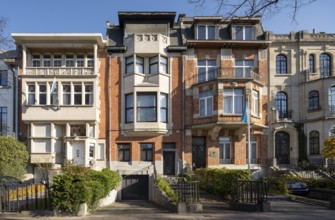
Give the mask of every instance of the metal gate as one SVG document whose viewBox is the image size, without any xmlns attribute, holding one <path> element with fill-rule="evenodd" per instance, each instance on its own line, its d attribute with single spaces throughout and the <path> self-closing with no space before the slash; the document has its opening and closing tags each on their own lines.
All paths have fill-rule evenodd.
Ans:
<svg viewBox="0 0 335 220">
<path fill-rule="evenodd" d="M 10 184 L 6 183 L 0 183 L 0 212 L 17 212 L 27 210 L 37 210 L 48 209 L 51 207 L 50 200 L 49 191 L 47 187 L 43 184 L 13 183 Z"/>
<path fill-rule="evenodd" d="M 121 192 L 122 200 L 148 200 L 149 175 L 130 175 L 128 176 L 124 176 L 122 182 L 122 190 Z"/>
</svg>

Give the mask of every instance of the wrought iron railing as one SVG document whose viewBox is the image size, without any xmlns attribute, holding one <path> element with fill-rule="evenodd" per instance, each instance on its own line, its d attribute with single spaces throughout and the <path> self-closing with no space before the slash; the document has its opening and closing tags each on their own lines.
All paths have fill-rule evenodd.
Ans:
<svg viewBox="0 0 335 220">
<path fill-rule="evenodd" d="M 279 119 L 285 119 L 283 118 L 292 119 L 292 116 L 293 110 L 289 110 L 285 111 L 278 111 L 278 115 Z"/>
<path fill-rule="evenodd" d="M 267 182 L 263 181 L 247 181 L 235 180 L 232 185 L 233 189 L 232 190 L 232 194 L 231 203 L 250 204 L 259 204 L 264 202 L 267 201 L 268 195 L 268 189 Z"/>
<path fill-rule="evenodd" d="M 199 181 L 187 181 L 183 180 L 178 182 L 177 195 L 178 193 L 178 202 L 191 203 L 198 203 L 199 201 L 199 194 L 200 196 L 199 189 Z"/>
</svg>

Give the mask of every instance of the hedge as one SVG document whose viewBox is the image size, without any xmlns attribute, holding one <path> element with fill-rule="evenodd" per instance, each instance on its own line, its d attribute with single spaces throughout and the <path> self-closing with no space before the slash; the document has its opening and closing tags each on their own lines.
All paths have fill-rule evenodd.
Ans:
<svg viewBox="0 0 335 220">
<path fill-rule="evenodd" d="M 162 177 L 159 176 L 156 178 L 155 185 L 158 187 L 163 191 L 164 191 L 167 196 L 173 204 L 177 204 L 178 200 L 177 194 L 172 190 L 170 186 Z"/>
<path fill-rule="evenodd" d="M 103 198 L 107 196 L 109 192 L 117 187 L 121 180 L 120 176 L 115 172 L 108 169 L 104 169 L 101 171 L 90 170 L 77 166 L 71 166 L 70 168 L 68 167 L 63 171 L 64 173 L 54 177 L 52 185 L 52 189 L 51 193 L 52 203 L 56 211 L 69 213 L 70 214 L 76 214 L 79 210 L 81 204 L 87 203 L 89 210 L 92 211 L 96 209 L 98 204 L 99 199 Z"/>
<path fill-rule="evenodd" d="M 199 181 L 200 187 L 202 189 L 208 192 L 213 194 L 218 195 L 225 199 L 229 199 L 231 197 L 232 191 L 232 181 L 235 180 L 249 180 L 249 171 L 247 170 L 239 170 L 212 168 L 201 168 L 195 170 L 195 173 Z"/>
</svg>

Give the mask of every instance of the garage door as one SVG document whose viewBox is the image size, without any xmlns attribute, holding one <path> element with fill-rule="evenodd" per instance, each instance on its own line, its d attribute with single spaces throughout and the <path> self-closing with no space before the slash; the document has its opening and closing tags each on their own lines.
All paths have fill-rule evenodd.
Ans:
<svg viewBox="0 0 335 220">
<path fill-rule="evenodd" d="M 122 200 L 148 200 L 149 175 L 132 175 L 130 176 L 123 176 L 122 186 L 121 197 L 122 195 Z"/>
</svg>

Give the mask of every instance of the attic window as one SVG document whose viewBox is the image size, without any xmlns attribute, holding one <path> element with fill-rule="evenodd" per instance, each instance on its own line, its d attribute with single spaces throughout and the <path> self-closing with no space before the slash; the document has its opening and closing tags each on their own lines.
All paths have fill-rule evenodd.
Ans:
<svg viewBox="0 0 335 220">
<path fill-rule="evenodd" d="M 235 27 L 234 25 L 235 31 L 235 40 L 253 40 L 253 26 L 249 25 L 244 26 L 242 25 L 236 25 Z"/>
<path fill-rule="evenodd" d="M 213 25 L 198 25 L 197 28 L 197 39 L 202 40 L 216 39 L 215 38 L 215 26 Z"/>
</svg>

